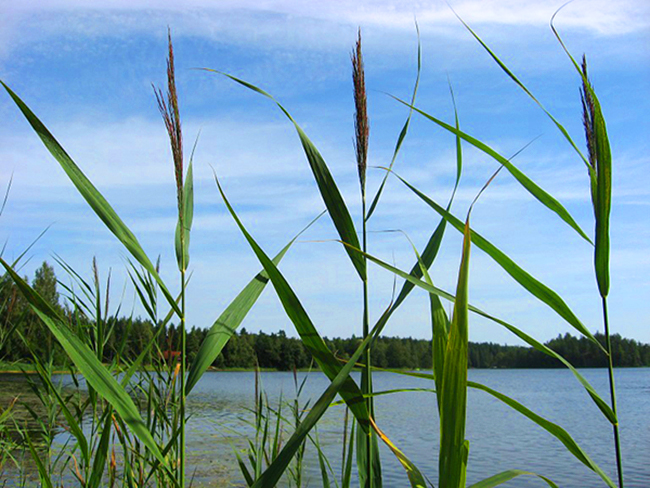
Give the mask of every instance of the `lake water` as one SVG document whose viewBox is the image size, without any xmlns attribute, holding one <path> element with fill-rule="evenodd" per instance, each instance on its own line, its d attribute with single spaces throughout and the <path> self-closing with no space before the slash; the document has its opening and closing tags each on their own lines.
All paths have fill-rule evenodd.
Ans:
<svg viewBox="0 0 650 488">
<path fill-rule="evenodd" d="M 467 437 L 470 442 L 467 485 L 508 469 L 523 469 L 547 476 L 563 488 L 579 488 L 604 486 L 602 480 L 571 455 L 558 440 L 529 420 L 486 393 L 470 389 L 468 397 Z M 254 406 L 255 373 L 241 372 L 207 372 L 187 400 L 191 417 L 188 426 L 189 473 L 195 473 L 195 486 L 244 486 L 232 450 L 245 448 L 245 436 L 253 434 L 247 423 L 254 417 L 248 410 Z M 614 452 L 611 426 L 568 370 L 470 370 L 469 379 L 493 388 L 517 400 L 547 419 L 564 427 L 590 457 L 615 480 Z M 376 397 L 376 420 L 381 429 L 418 467 L 430 480 L 437 484 L 438 420 L 434 393 L 410 392 Z M 650 368 L 616 370 L 616 382 L 626 484 L 628 488 L 650 488 Z M 331 407 L 317 426 L 319 439 L 336 475 L 329 477 L 340 479 L 341 453 L 344 406 Z M 281 394 L 285 399 L 294 399 L 293 373 L 262 373 L 262 386 L 272 405 L 277 405 Z M 373 374 L 375 391 L 403 388 L 433 388 L 431 381 L 384 372 Z M 404 471 L 391 452 L 382 444 L 381 449 L 384 486 L 388 488 L 409 486 Z M 301 403 L 317 398 L 330 383 L 322 373 L 298 373 L 299 381 L 308 376 L 301 396 Z M 315 448 L 308 444 L 305 474 L 309 486 L 322 486 Z M 604 398 L 608 398 L 607 370 L 592 369 L 580 371 Z M 547 487 L 543 481 L 532 477 L 520 477 L 501 486 L 512 487 Z"/>
<path fill-rule="evenodd" d="M 584 488 L 604 485 L 601 479 L 572 456 L 557 439 L 531 421 L 486 393 L 469 389 L 467 436 L 470 442 L 468 485 L 504 470 L 516 468 L 543 474 L 562 487 Z M 517 400 L 547 419 L 564 427 L 590 457 L 615 480 L 614 452 L 611 426 L 568 370 L 470 370 L 469 379 L 493 388 Z M 208 482 L 211 463 L 214 470 L 228 470 L 227 466 L 234 466 L 231 443 L 239 445 L 237 432 L 250 433 L 242 421 L 243 409 L 252 407 L 254 399 L 254 373 L 218 373 L 212 372 L 205 375 L 192 393 L 189 445 L 192 453 L 201 453 L 197 474 L 201 481 Z M 437 484 L 438 420 L 434 393 L 410 392 L 376 397 L 376 419 L 379 426 L 428 478 Z M 626 486 L 630 488 L 650 488 L 650 368 L 616 370 L 616 380 Z M 320 423 L 318 433 L 325 452 L 336 473 L 340 473 L 344 406 L 330 408 Z M 373 374 L 375 391 L 401 388 L 432 388 L 431 381 L 383 372 Z M 272 404 L 278 401 L 280 392 L 292 399 L 294 384 L 292 373 L 262 373 L 262 382 Z M 382 445 L 382 463 L 386 488 L 408 486 L 404 471 L 390 451 Z M 309 373 L 302 399 L 317 398 L 328 385 L 328 380 L 320 373 Z M 592 369 L 581 372 L 604 398 L 608 398 L 607 370 Z M 307 446 L 313 455 L 306 469 L 313 486 L 320 486 L 319 468 L 313 447 Z M 502 486 L 521 487 L 546 487 L 544 482 L 534 477 L 520 477 Z M 233 472 L 231 481 L 236 482 L 238 472 Z M 308 373 L 298 373 L 302 379 Z"/>
</svg>

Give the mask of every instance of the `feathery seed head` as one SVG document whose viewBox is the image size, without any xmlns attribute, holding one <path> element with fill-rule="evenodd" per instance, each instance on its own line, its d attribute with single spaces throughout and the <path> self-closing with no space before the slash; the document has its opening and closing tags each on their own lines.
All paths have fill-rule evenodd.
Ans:
<svg viewBox="0 0 650 488">
<path fill-rule="evenodd" d="M 590 86 L 591 84 L 587 77 L 587 67 L 586 56 L 583 55 L 582 62 L 582 71 L 584 76 L 581 90 L 580 91 L 583 110 L 583 123 L 584 127 L 588 152 L 588 159 L 591 166 L 595 169 L 597 162 L 596 147 L 594 121 L 595 111 L 594 101 L 591 93 Z"/>
<path fill-rule="evenodd" d="M 181 215 L 183 186 L 183 147 L 181 125 L 175 79 L 174 56 L 170 30 L 168 30 L 168 43 L 167 78 L 168 84 L 166 98 L 161 89 L 154 87 L 154 91 L 160 112 L 163 118 L 169 136 L 174 164 L 179 213 Z"/>
<path fill-rule="evenodd" d="M 367 162 L 369 127 L 367 112 L 367 101 L 365 85 L 365 77 L 361 45 L 361 33 L 359 29 L 356 47 L 351 56 L 353 71 L 353 78 L 355 109 L 355 149 L 360 182 L 362 192 L 365 192 L 365 185 Z"/>
</svg>

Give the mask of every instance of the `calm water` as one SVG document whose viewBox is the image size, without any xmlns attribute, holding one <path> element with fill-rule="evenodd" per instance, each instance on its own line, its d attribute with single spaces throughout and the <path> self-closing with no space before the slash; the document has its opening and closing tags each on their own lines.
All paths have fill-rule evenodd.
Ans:
<svg viewBox="0 0 650 488">
<path fill-rule="evenodd" d="M 514 468 L 537 472 L 550 478 L 563 488 L 579 488 L 604 486 L 601 480 L 566 451 L 563 445 L 543 429 L 484 392 L 469 390 L 467 436 L 470 442 L 468 485 L 504 470 Z M 243 372 L 208 372 L 198 383 L 189 399 L 188 449 L 192 472 L 196 475 L 194 486 L 244 486 L 232 450 L 245 448 L 244 438 L 252 432 L 244 420 L 252 420 L 252 414 L 247 411 L 254 403 L 254 374 Z M 563 426 L 586 452 L 614 479 L 615 473 L 611 427 L 568 370 L 470 370 L 470 380 L 482 383 L 519 401 L 547 419 Z M 437 484 L 438 421 L 434 395 L 430 393 L 412 392 L 381 396 L 376 399 L 376 415 L 378 424 L 427 477 Z M 616 377 L 626 486 L 630 488 L 650 488 L 650 368 L 616 370 Z M 336 406 L 330 408 L 319 424 L 318 431 L 321 443 L 338 479 L 340 475 L 342 434 L 344 407 Z M 287 399 L 294 399 L 293 373 L 262 373 L 262 386 L 272 405 L 277 405 L 281 394 Z M 400 388 L 432 388 L 432 382 L 389 373 L 377 373 L 372 377 L 376 391 Z M 409 486 L 404 471 L 389 450 L 382 445 L 382 466 L 386 488 Z M 300 401 L 316 399 L 329 384 L 322 373 L 298 373 L 299 379 L 308 376 Z M 310 486 L 322 486 L 314 446 L 307 446 L 306 476 Z M 608 390 L 606 370 L 583 370 L 584 377 L 604 396 Z M 547 487 L 545 483 L 533 477 L 521 477 L 503 485 L 513 487 Z"/>
<path fill-rule="evenodd" d="M 468 485 L 504 470 L 515 468 L 537 472 L 550 478 L 563 487 L 581 488 L 604 485 L 600 479 L 566 451 L 562 444 L 540 427 L 484 392 L 469 390 L 467 437 L 470 442 Z M 565 370 L 470 370 L 469 377 L 514 398 L 544 417 L 564 427 L 592 459 L 614 479 L 614 456 L 611 427 L 570 372 Z M 240 444 L 238 433 L 250 432 L 241 420 L 244 408 L 253 406 L 254 374 L 234 373 L 207 373 L 192 393 L 189 450 L 199 455 L 197 476 L 203 481 L 208 482 L 210 470 L 226 469 L 233 461 L 231 443 L 236 447 Z M 379 425 L 431 481 L 437 482 L 438 421 L 434 394 L 410 392 L 383 396 L 376 398 L 376 416 Z M 633 488 L 650 488 L 650 368 L 617 370 L 616 375 L 626 486 Z M 331 407 L 319 426 L 320 441 L 336 473 L 340 473 L 343 407 Z M 273 405 L 281 393 L 290 398 L 294 391 L 293 375 L 289 373 L 263 373 L 263 386 Z M 430 388 L 432 382 L 388 373 L 376 373 L 373 377 L 375 390 L 384 390 L 409 387 Z M 391 453 L 381 445 L 385 487 L 408 486 L 404 471 Z M 301 398 L 316 398 L 327 387 L 328 381 L 321 373 L 310 373 Z M 608 393 L 606 370 L 582 370 L 583 374 L 599 392 Z M 517 487 L 546 487 L 546 483 L 531 477 L 520 477 L 503 486 Z M 320 478 L 316 458 L 312 458 L 307 470 L 312 486 L 319 486 Z M 230 481 L 236 482 L 238 474 L 234 472 Z"/>
</svg>

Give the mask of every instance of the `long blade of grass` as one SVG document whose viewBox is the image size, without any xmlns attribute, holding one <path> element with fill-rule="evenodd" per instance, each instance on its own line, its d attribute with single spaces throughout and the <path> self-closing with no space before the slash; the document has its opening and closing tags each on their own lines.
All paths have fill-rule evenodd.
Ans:
<svg viewBox="0 0 650 488">
<path fill-rule="evenodd" d="M 381 325 L 377 324 L 353 354 L 350 359 L 339 371 L 325 391 L 317 401 L 280 452 L 278 456 L 262 475 L 254 484 L 252 488 L 263 488 L 275 485 L 292 459 L 295 453 L 302 443 L 309 432 L 323 415 L 343 386 L 352 370 L 364 352 L 374 341 L 381 331 Z M 401 453 L 400 461 L 407 471 L 412 486 L 425 488 L 426 484 L 423 477 L 413 463 Z M 351 465 L 351 457 L 347 461 Z M 385 436 L 379 435 L 385 441 Z M 369 422 L 374 423 L 371 418 Z M 353 435 L 350 443 L 352 447 L 352 441 Z"/>
<path fill-rule="evenodd" d="M 26 438 L 30 452 L 36 464 L 40 479 L 42 485 L 41 486 L 45 488 L 54 488 L 49 474 L 47 470 L 33 444 L 29 435 L 27 433 Z"/>
<path fill-rule="evenodd" d="M 412 487 L 423 488 L 427 486 L 424 478 L 420 471 L 400 449 L 382 432 L 372 418 L 370 420 L 373 429 L 384 443 L 386 444 L 396 457 L 406 472 Z"/>
<path fill-rule="evenodd" d="M 193 218 L 194 199 L 193 184 L 193 168 L 192 159 L 190 159 L 183 190 L 183 238 L 181 241 L 181 224 L 180 219 L 178 220 L 175 233 L 175 246 L 178 265 L 181 272 L 188 268 L 190 258 L 189 253 L 190 234 Z"/>
<path fill-rule="evenodd" d="M 55 387 L 51 381 L 50 376 L 44 369 L 38 358 L 35 358 L 35 366 L 38 372 L 40 381 L 44 383 L 47 389 L 53 393 L 56 401 L 67 422 L 67 427 L 76 440 L 84 461 L 87 465 L 90 461 L 90 453 L 86 437 L 81 427 L 69 409 L 67 404 L 61 396 L 59 390 Z"/>
<path fill-rule="evenodd" d="M 484 385 L 474 382 L 469 382 L 468 386 L 488 393 L 528 418 L 544 429 L 558 439 L 564 445 L 567 450 L 586 466 L 600 476 L 606 484 L 612 488 L 617 488 L 613 482 L 595 462 L 586 454 L 569 434 L 560 426 L 543 418 L 515 400 L 492 389 Z"/>
<path fill-rule="evenodd" d="M 488 53 L 492 58 L 507 75 L 530 97 L 551 120 L 559 130 L 567 141 L 581 158 L 588 168 L 590 166 L 588 161 L 579 149 L 564 127 L 542 104 L 529 90 L 515 75 L 497 56 L 487 45 L 463 20 L 454 10 L 456 16 L 465 27 Z"/>
<path fill-rule="evenodd" d="M 237 296 L 216 320 L 205 337 L 190 368 L 186 384 L 186 394 L 189 394 L 204 373 L 218 356 L 232 335 L 242 322 L 263 291 L 269 279 L 266 271 L 262 269 Z M 314 223 L 324 214 L 322 212 L 294 237 L 273 259 L 273 263 L 277 266 L 294 242 Z"/>
<path fill-rule="evenodd" d="M 260 262 L 272 283 L 287 315 L 293 323 L 305 346 L 309 350 L 323 372 L 332 380 L 337 376 L 341 368 L 338 362 L 321 337 L 298 298 L 282 274 L 245 228 L 227 199 L 218 179 L 215 174 L 215 180 L 222 197 L 229 211 Z M 369 415 L 359 387 L 351 378 L 347 378 L 339 392 L 365 431 L 369 430 L 368 419 Z"/>
<path fill-rule="evenodd" d="M 578 318 L 558 294 L 535 278 L 518 265 L 504 253 L 490 242 L 471 229 L 471 238 L 475 245 L 486 253 L 526 290 L 553 310 L 569 324 L 602 349 L 602 345 L 597 340 Z M 460 232 L 464 230 L 464 224 L 449 212 L 397 174 L 393 173 L 410 189 L 429 206 Z"/>
<path fill-rule="evenodd" d="M 392 169 L 396 160 L 404 140 L 408 132 L 412 116 L 413 110 L 409 108 L 409 114 L 399 134 L 393 154 L 389 167 Z M 415 104 L 420 78 L 422 61 L 421 50 L 420 33 L 418 23 L 415 23 L 418 41 L 417 58 L 417 73 L 412 95 L 411 98 L 411 105 Z M 372 215 L 378 203 L 388 178 L 388 174 L 385 174 L 377 191 L 371 202 L 369 209 L 365 217 L 366 221 L 368 221 Z"/>
<path fill-rule="evenodd" d="M 547 346 L 543 344 L 513 325 L 494 316 L 487 313 L 469 303 L 468 309 L 472 312 L 484 317 L 504 327 L 528 344 L 541 352 L 550 356 L 563 363 L 574 375 L 590 396 L 607 419 L 613 424 L 617 423 L 617 418 L 609 405 L 600 397 L 596 391 L 590 384 L 577 370 L 574 366 L 559 354 Z M 371 261 L 383 268 L 409 281 L 414 285 L 447 300 L 454 302 L 455 298 L 452 294 L 418 279 L 414 276 L 371 255 L 366 253 L 365 256 Z"/>
<path fill-rule="evenodd" d="M 254 487 L 274 486 L 291 461 L 307 435 L 329 406 L 334 397 L 338 394 L 343 398 L 358 421 L 362 429 L 369 429 L 369 417 L 361 391 L 349 375 L 355 363 L 384 328 L 386 321 L 380 320 L 358 348 L 347 365 L 342 368 L 322 339 L 293 291 L 277 268 L 246 230 L 227 199 L 215 174 L 216 182 L 225 204 L 266 271 L 289 317 L 293 322 L 305 345 L 310 351 L 323 372 L 331 379 L 331 383 L 325 392 L 314 405 L 308 415 L 300 424 L 276 459 L 256 482 Z M 409 479 L 413 479 L 419 471 L 413 465 L 410 469 Z M 412 485 L 425 487 L 423 479 L 422 484 Z"/>
<path fill-rule="evenodd" d="M 471 485 L 469 488 L 491 488 L 495 487 L 520 476 L 535 476 L 546 482 L 546 484 L 552 488 L 558 488 L 558 486 L 551 480 L 546 477 L 535 473 L 522 470 L 512 469 L 497 474 Z"/>
<path fill-rule="evenodd" d="M 103 428 L 95 454 L 91 476 L 88 482 L 87 488 L 98 488 L 101 484 L 103 476 L 106 460 L 108 458 L 109 444 L 111 435 L 112 415 L 111 408 L 104 411 L 104 423 Z"/>
<path fill-rule="evenodd" d="M 270 94 L 258 87 L 226 73 L 206 68 L 204 70 L 222 75 L 243 86 L 272 100 L 284 114 L 293 124 L 298 134 L 305 154 L 324 202 L 336 229 L 342 241 L 348 243 L 354 247 L 360 247 L 358 237 L 349 211 L 331 174 L 329 169 L 319 151 L 286 109 Z M 353 264 L 362 281 L 366 278 L 365 264 L 362 258 L 346 249 Z"/>
<path fill-rule="evenodd" d="M 164 463 L 161 453 L 151 434 L 144 423 L 137 408 L 130 397 L 106 368 L 97 358 L 91 349 L 72 332 L 54 309 L 17 274 L 1 257 L 0 262 L 27 300 L 34 311 L 47 326 L 91 387 L 95 390 L 112 405 L 132 431 L 158 460 Z"/>
<path fill-rule="evenodd" d="M 466 474 L 467 444 L 465 438 L 467 391 L 468 343 L 468 297 L 469 263 L 471 244 L 469 214 L 465 224 L 462 256 L 458 279 L 454 309 L 444 359 L 444 364 L 439 392 L 440 400 L 440 444 L 439 467 L 439 487 L 444 488 L 463 488 Z"/>
<path fill-rule="evenodd" d="M 85 175 L 45 126 L 29 108 L 4 82 L 0 81 L 2 85 L 16 104 L 48 150 L 61 166 L 77 189 L 93 210 L 106 226 L 118 239 L 138 262 L 152 274 L 160 286 L 171 307 L 180 315 L 180 310 L 137 239 L 101 194 Z"/>
<path fill-rule="evenodd" d="M 562 443 L 568 451 L 582 463 L 590 469 L 599 475 L 608 486 L 616 488 L 612 481 L 602 470 L 583 450 L 565 429 L 558 425 L 542 417 L 515 400 L 478 382 L 468 381 L 467 384 L 468 387 L 486 392 L 532 421 L 552 435 Z M 424 373 L 395 370 L 391 370 L 375 367 L 378 371 L 386 371 L 402 375 L 429 380 L 435 380 L 434 375 Z M 435 392 L 435 390 L 423 388 L 410 388 L 391 391 L 379 392 L 375 395 L 403 392 Z M 485 482 L 495 479 L 502 474 L 506 476 L 502 473 L 482 481 Z M 536 474 L 532 473 L 522 472 L 522 474 Z M 497 486 L 495 485 L 484 485 L 487 486 Z M 503 482 L 508 481 L 505 478 Z"/>
<path fill-rule="evenodd" d="M 2 216 L 6 206 L 10 192 L 13 180 L 13 173 L 10 177 L 2 202 L 0 206 L 0 216 Z"/>
<path fill-rule="evenodd" d="M 591 240 L 561 203 L 540 187 L 506 158 L 484 143 L 464 132 L 440 120 L 396 97 L 392 97 L 397 101 L 409 107 L 411 107 L 426 118 L 448 131 L 457 135 L 467 142 L 494 159 L 506 168 L 515 179 L 536 199 L 559 217 L 572 228 L 584 239 L 588 242 L 594 244 Z"/>
<path fill-rule="evenodd" d="M 609 257 L 610 251 L 609 228 L 611 205 L 611 192 L 612 162 L 611 151 L 604 118 L 598 101 L 594 93 L 593 97 L 594 105 L 594 126 L 597 160 L 596 164 L 597 184 L 595 208 L 596 223 L 595 234 L 595 268 L 599 291 L 602 297 L 607 297 L 609 290 Z"/>
<path fill-rule="evenodd" d="M 352 470 L 353 460 L 354 445 L 355 433 L 355 422 L 351 422 L 350 437 L 348 445 L 347 457 L 344 458 L 344 464 L 342 468 L 342 479 L 341 488 L 350 488 Z"/>
</svg>

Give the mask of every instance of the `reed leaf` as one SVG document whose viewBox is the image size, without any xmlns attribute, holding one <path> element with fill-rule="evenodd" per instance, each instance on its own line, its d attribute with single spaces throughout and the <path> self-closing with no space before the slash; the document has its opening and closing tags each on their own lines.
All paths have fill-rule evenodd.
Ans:
<svg viewBox="0 0 650 488">
<path fill-rule="evenodd" d="M 470 486 L 469 488 L 493 488 L 520 476 L 535 476 L 546 482 L 546 484 L 552 488 L 558 488 L 558 486 L 551 480 L 541 475 L 535 473 L 522 470 L 512 469 L 494 475 Z"/>
<path fill-rule="evenodd" d="M 559 354 L 516 327 L 470 304 L 468 306 L 469 311 L 475 313 L 504 327 L 528 344 L 538 350 L 556 359 L 564 364 L 574 375 L 610 423 L 616 424 L 617 420 L 616 416 L 609 405 L 602 399 L 590 384 L 577 370 L 574 366 Z M 366 253 L 366 258 L 381 267 L 393 273 L 410 282 L 414 285 L 447 300 L 454 302 L 455 298 L 452 294 L 418 279 L 414 276 L 371 255 Z"/>
<path fill-rule="evenodd" d="M 473 388 L 481 390 L 491 395 L 531 420 L 558 439 L 572 455 L 576 457 L 580 462 L 599 475 L 610 488 L 617 488 L 613 482 L 595 462 L 585 453 L 568 433 L 560 426 L 543 418 L 520 403 L 484 385 L 474 382 L 470 382 L 467 384 Z"/>
<path fill-rule="evenodd" d="M 104 424 L 95 455 L 92 472 L 89 480 L 88 481 L 87 488 L 97 488 L 101 485 L 106 461 L 108 457 L 109 443 L 111 437 L 112 411 L 111 409 L 106 409 L 103 414 L 104 416 Z"/>
<path fill-rule="evenodd" d="M 504 72 L 529 96 L 550 119 L 562 134 L 567 141 L 581 158 L 588 168 L 590 166 L 588 161 L 582 153 L 565 128 L 543 105 L 515 75 L 498 57 L 478 35 L 464 22 L 460 16 L 454 12 L 456 16 L 465 27 L 486 51 Z"/>
<path fill-rule="evenodd" d="M 320 419 L 330 405 L 337 394 L 341 394 L 342 388 L 349 379 L 349 375 L 365 350 L 375 338 L 375 334 L 369 334 L 349 360 L 338 372 L 325 391 L 314 404 L 305 418 L 297 427 L 276 458 L 262 475 L 256 481 L 252 488 L 263 488 L 275 486 L 310 431 Z M 361 401 L 360 405 L 366 405 Z"/>
<path fill-rule="evenodd" d="M 359 248 L 358 236 L 348 209 L 333 178 L 329 169 L 319 151 L 286 109 L 270 94 L 258 87 L 226 73 L 215 70 L 204 68 L 204 70 L 222 75 L 247 88 L 272 100 L 295 127 L 319 190 L 329 214 L 342 241 Z M 357 272 L 363 281 L 366 277 L 365 263 L 361 257 L 345 248 Z"/>
<path fill-rule="evenodd" d="M 392 169 L 395 163 L 403 142 L 408 132 L 412 116 L 413 110 L 409 108 L 409 114 L 400 132 L 394 149 L 389 168 Z M 419 27 L 416 20 L 415 24 L 417 35 L 418 44 L 417 55 L 417 73 L 411 98 L 411 105 L 415 104 L 420 78 L 422 61 L 420 35 Z M 385 174 L 376 193 L 371 202 L 371 204 L 365 217 L 366 221 L 370 219 L 375 210 L 387 181 L 389 175 Z"/>
<path fill-rule="evenodd" d="M 90 464 L 90 451 L 86 437 L 81 426 L 68 407 L 66 401 L 62 398 L 58 389 L 53 384 L 48 373 L 44 370 L 42 364 L 36 357 L 34 364 L 39 374 L 39 378 L 44 384 L 47 389 L 52 392 L 61 412 L 64 416 L 67 422 L 67 427 L 76 440 L 85 464 Z"/>
<path fill-rule="evenodd" d="M 193 184 L 193 166 L 191 158 L 185 180 L 183 194 L 183 203 L 182 208 L 183 216 L 182 220 L 183 230 L 183 235 L 181 240 L 181 218 L 178 219 L 175 234 L 175 247 L 177 260 L 180 272 L 186 270 L 189 264 L 190 257 L 189 252 L 190 234 L 193 218 L 194 199 Z"/>
<path fill-rule="evenodd" d="M 406 472 L 410 483 L 413 488 L 426 488 L 427 485 L 423 476 L 419 470 L 411 460 L 381 431 L 372 418 L 371 417 L 370 421 L 374 431 L 376 432 L 379 437 L 388 447 L 396 457 Z"/>
<path fill-rule="evenodd" d="M 503 403 L 532 421 L 559 440 L 574 457 L 591 470 L 598 474 L 609 487 L 616 488 L 612 481 L 602 470 L 583 450 L 565 429 L 558 425 L 542 417 L 515 400 L 503 394 L 480 383 L 472 381 L 467 381 L 467 386 L 487 393 L 491 395 Z M 435 380 L 434 375 L 424 373 L 395 370 L 391 370 L 375 367 L 373 369 L 390 372 L 402 375 L 429 380 Z M 404 392 L 435 392 L 435 390 L 423 388 L 409 388 L 407 389 L 391 390 L 383 392 L 378 392 L 377 395 Z M 540 476 L 533 473 L 523 472 L 520 474 L 530 474 Z M 488 486 L 497 486 L 495 485 L 485 485 Z M 503 482 L 508 481 L 505 478 Z M 515 472 L 519 470 L 511 470 Z"/>
<path fill-rule="evenodd" d="M 262 265 L 273 285 L 287 315 L 294 325 L 303 342 L 304 346 L 308 349 L 323 372 L 332 380 L 337 376 L 341 368 L 336 359 L 323 340 L 291 287 L 272 261 L 259 246 L 245 228 L 227 199 L 218 179 L 215 174 L 215 180 L 222 197 L 230 213 Z M 367 432 L 369 428 L 368 422 L 369 414 L 358 386 L 351 378 L 346 378 L 339 393 L 349 406 L 351 411 L 360 423 L 363 430 Z"/>
<path fill-rule="evenodd" d="M 173 298 L 137 239 L 101 194 L 85 175 L 45 126 L 29 108 L 4 82 L 0 81 L 2 85 L 16 104 L 48 150 L 61 166 L 77 189 L 93 210 L 106 226 L 118 239 L 136 260 L 154 276 L 171 307 L 180 315 L 180 310 Z"/>
<path fill-rule="evenodd" d="M 215 174 L 215 180 L 225 204 L 266 271 L 281 301 L 286 313 L 293 323 L 301 337 L 305 346 L 309 350 L 321 369 L 330 378 L 331 383 L 287 442 L 275 460 L 253 486 L 257 488 L 275 485 L 309 432 L 324 413 L 331 403 L 334 397 L 338 394 L 344 399 L 363 430 L 369 430 L 370 419 L 361 391 L 349 375 L 355 364 L 383 329 L 387 321 L 380 319 L 355 352 L 348 363 L 342 367 L 323 341 L 294 292 L 277 268 L 246 230 L 227 199 Z M 415 479 L 417 469 L 414 465 L 410 469 L 409 479 Z M 423 483 L 411 486 L 426 486 Z"/>
<path fill-rule="evenodd" d="M 65 351 L 68 356 L 83 375 L 90 386 L 112 405 L 132 431 L 159 461 L 164 462 L 160 451 L 151 434 L 144 423 L 136 406 L 124 389 L 97 358 L 91 349 L 78 338 L 67 326 L 54 309 L 17 274 L 1 257 L 0 261 L 34 311 L 50 330 Z"/>
<path fill-rule="evenodd" d="M 269 280 L 266 270 L 262 270 L 254 277 L 228 306 L 213 324 L 201 345 L 194 360 L 191 365 L 186 384 L 186 395 L 190 392 L 208 368 L 218 356 L 232 335 L 244 319 L 261 294 Z M 277 266 L 294 242 L 314 223 L 322 216 L 324 211 L 314 219 L 291 240 L 272 260 L 273 264 Z"/>
<path fill-rule="evenodd" d="M 468 443 L 465 439 L 466 407 L 467 401 L 468 334 L 468 289 L 471 236 L 468 216 L 464 231 L 462 258 L 458 278 L 453 316 L 449 328 L 449 333 L 444 358 L 444 363 L 439 391 L 440 429 L 439 481 L 440 488 L 463 488 L 465 484 Z"/>
<path fill-rule="evenodd" d="M 27 435 L 26 438 L 30 452 L 35 463 L 38 471 L 41 484 L 42 488 L 53 488 L 52 482 L 48 472 L 33 444 L 29 435 Z"/>
<path fill-rule="evenodd" d="M 583 324 L 558 294 L 535 278 L 523 269 L 504 253 L 491 243 L 476 232 L 471 230 L 471 237 L 476 246 L 486 253 L 526 290 L 553 310 L 570 325 L 597 345 L 602 350 L 602 346 L 593 335 Z M 393 173 L 410 189 L 429 206 L 460 232 L 463 232 L 464 226 L 462 222 L 423 193 L 397 174 Z"/>
<path fill-rule="evenodd" d="M 392 97 L 397 101 L 411 108 L 422 115 L 426 118 L 448 131 L 460 137 L 467 142 L 481 151 L 490 156 L 506 168 L 509 173 L 536 199 L 559 217 L 589 243 L 594 244 L 591 240 L 561 203 L 540 187 L 506 158 L 487 145 L 463 131 L 440 120 L 396 97 Z"/>
</svg>

